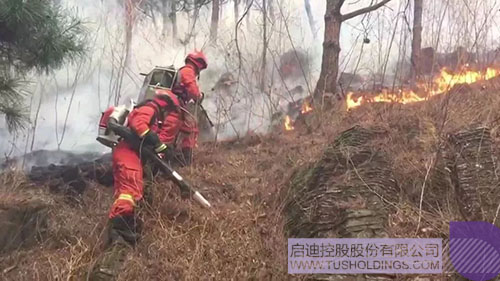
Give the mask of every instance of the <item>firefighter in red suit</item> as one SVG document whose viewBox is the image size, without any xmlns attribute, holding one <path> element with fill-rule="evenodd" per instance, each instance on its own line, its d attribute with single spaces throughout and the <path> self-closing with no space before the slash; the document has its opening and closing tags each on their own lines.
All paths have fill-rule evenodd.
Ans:
<svg viewBox="0 0 500 281">
<path fill-rule="evenodd" d="M 124 139 L 117 144 L 113 151 L 112 158 L 114 182 L 114 202 L 109 213 L 110 225 L 110 238 L 111 242 L 120 237 L 132 245 L 136 243 L 138 236 L 138 227 L 134 213 L 137 202 L 143 198 L 143 162 L 138 152 L 131 147 Z M 168 146 L 161 141 L 156 132 L 160 129 L 161 121 L 164 120 L 169 111 L 175 110 L 179 105 L 175 99 L 175 95 L 171 92 L 166 90 L 156 91 L 155 97 L 151 100 L 148 100 L 134 108 L 128 116 L 128 127 L 141 138 L 143 145 L 149 145 L 155 148 L 156 153 L 165 153 Z"/>
<path fill-rule="evenodd" d="M 178 71 L 178 80 L 172 90 L 176 96 L 176 103 L 181 105 L 180 110 L 171 112 L 166 118 L 162 129 L 159 133 L 160 140 L 168 145 L 174 145 L 179 132 L 183 133 L 182 138 L 180 143 L 185 165 L 190 165 L 192 160 L 192 152 L 197 143 L 198 132 L 199 133 L 196 119 L 186 110 L 186 105 L 189 101 L 200 102 L 203 98 L 203 94 L 200 90 L 197 83 L 197 78 L 200 72 L 207 68 L 207 60 L 202 51 L 194 51 L 186 56 L 185 61 L 185 65 Z"/>
</svg>

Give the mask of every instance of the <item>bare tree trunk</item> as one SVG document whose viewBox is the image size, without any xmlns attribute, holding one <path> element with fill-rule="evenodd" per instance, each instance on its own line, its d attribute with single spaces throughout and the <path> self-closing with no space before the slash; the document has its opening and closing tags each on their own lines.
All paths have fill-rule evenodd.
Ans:
<svg viewBox="0 0 500 281">
<path fill-rule="evenodd" d="M 191 22 L 188 33 L 187 32 L 184 41 L 183 39 L 183 44 L 186 46 L 191 40 L 195 35 L 195 31 L 196 25 L 198 21 L 200 6 L 196 1 L 193 12 L 193 13 L 190 20 Z"/>
<path fill-rule="evenodd" d="M 413 30 L 412 45 L 411 62 L 411 66 L 410 79 L 412 84 L 415 84 L 418 78 L 421 73 L 421 44 L 422 22 L 423 0 L 414 0 L 414 9 Z"/>
<path fill-rule="evenodd" d="M 325 93 L 336 94 L 336 86 L 339 66 L 340 44 L 340 32 L 342 20 L 342 16 L 340 10 L 344 0 L 327 0 L 327 6 L 325 14 L 325 30 L 323 46 L 323 52 L 320 79 L 319 77 L 314 95 L 315 100 L 319 101 Z"/>
<path fill-rule="evenodd" d="M 324 95 L 327 94 L 336 95 L 336 87 L 339 70 L 340 40 L 340 32 L 342 22 L 358 16 L 376 10 L 392 0 L 382 0 L 375 4 L 354 11 L 344 15 L 341 14 L 341 8 L 345 1 L 346 0 L 327 0 L 325 16 L 325 30 L 323 46 L 323 51 L 321 71 L 314 94 L 315 102 L 321 101 Z"/>
<path fill-rule="evenodd" d="M 267 5 L 266 3 L 268 12 L 267 14 L 269 15 L 271 21 L 274 22 L 275 20 L 275 16 L 274 5 L 273 0 L 267 0 Z"/>
<path fill-rule="evenodd" d="M 247 12 L 246 21 L 247 29 L 250 29 L 250 17 L 251 9 L 253 4 L 253 0 L 246 0 L 246 4 L 247 6 L 246 10 Z"/>
<path fill-rule="evenodd" d="M 239 4 L 240 0 L 233 0 L 234 2 L 234 11 L 235 25 L 236 25 L 239 19 Z"/>
<path fill-rule="evenodd" d="M 172 35 L 174 39 L 177 38 L 178 31 L 177 26 L 177 20 L 176 15 L 177 11 L 176 0 L 166 0 L 170 2 L 170 15 L 169 13 L 170 20 L 172 24 Z"/>
<path fill-rule="evenodd" d="M 316 29 L 314 19 L 311 8 L 310 1 L 311 0 L 304 0 L 305 8 L 308 19 L 312 34 L 314 39 L 318 38 L 317 37 Z"/>
<path fill-rule="evenodd" d="M 125 70 L 129 63 L 129 59 L 131 54 L 131 46 L 133 35 L 133 30 L 135 23 L 136 18 L 135 5 L 135 0 L 130 0 L 125 2 L 125 8 L 124 13 L 125 21 L 125 40 L 124 53 L 121 59 L 120 63 L 120 67 L 118 70 L 118 74 L 114 90 L 115 90 L 115 97 L 114 104 L 116 105 L 120 102 L 121 94 L 121 89 L 125 72 Z"/>
<path fill-rule="evenodd" d="M 212 9 L 211 22 L 210 35 L 210 39 L 212 43 L 216 41 L 217 38 L 218 26 L 220 11 L 220 0 L 212 0 Z"/>
<path fill-rule="evenodd" d="M 169 20 L 168 15 L 169 17 L 169 9 L 168 0 L 162 0 L 161 2 L 161 6 L 162 24 L 162 37 L 166 37 L 168 34 L 168 30 Z"/>
<path fill-rule="evenodd" d="M 262 56 L 261 77 L 261 91 L 265 91 L 266 81 L 266 67 L 267 45 L 267 9 L 266 4 L 267 6 L 267 0 L 262 0 L 262 6 L 263 26 L 263 47 Z"/>
</svg>

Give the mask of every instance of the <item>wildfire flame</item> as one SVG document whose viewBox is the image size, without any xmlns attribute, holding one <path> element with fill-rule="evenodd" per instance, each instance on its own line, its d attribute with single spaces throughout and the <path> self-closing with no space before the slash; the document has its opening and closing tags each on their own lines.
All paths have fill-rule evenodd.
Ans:
<svg viewBox="0 0 500 281">
<path fill-rule="evenodd" d="M 303 104 L 302 102 L 301 114 L 304 114 L 313 110 L 313 109 L 307 100 L 304 100 Z"/>
<path fill-rule="evenodd" d="M 287 115 L 286 114 L 285 121 L 285 130 L 287 131 L 294 130 L 294 126 L 293 126 L 291 118 Z"/>
<path fill-rule="evenodd" d="M 374 96 L 369 97 L 365 96 L 357 97 L 353 97 L 354 93 L 350 91 L 347 96 L 347 109 L 349 110 L 367 102 L 395 102 L 405 104 L 427 100 L 430 97 L 444 93 L 448 91 L 456 85 L 465 84 L 471 84 L 477 82 L 491 79 L 500 75 L 500 70 L 492 68 L 487 68 L 487 70 L 482 72 L 480 71 L 465 70 L 457 74 L 453 74 L 448 69 L 443 68 L 438 76 L 430 83 L 421 83 L 417 85 L 419 89 L 423 89 L 427 96 L 423 97 L 416 94 L 413 90 L 407 89 L 400 89 L 395 92 L 388 90 L 384 90 Z"/>
</svg>

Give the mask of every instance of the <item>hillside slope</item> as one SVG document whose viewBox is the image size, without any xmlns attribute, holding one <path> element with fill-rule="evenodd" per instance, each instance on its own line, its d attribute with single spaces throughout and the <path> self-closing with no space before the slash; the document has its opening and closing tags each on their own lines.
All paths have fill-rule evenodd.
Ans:
<svg viewBox="0 0 500 281">
<path fill-rule="evenodd" d="M 315 190 L 318 186 L 308 180 L 300 181 L 297 177 L 311 166 L 330 167 L 321 164 L 342 132 L 356 126 L 373 129 L 383 133 L 369 142 L 369 148 L 383 153 L 383 164 L 393 179 L 388 202 L 381 202 L 392 209 L 384 218 L 384 233 L 391 237 L 447 237 L 449 220 L 462 220 L 479 215 L 485 220 L 498 222 L 498 154 L 500 119 L 500 79 L 493 79 L 485 83 L 454 87 L 449 94 L 434 97 L 428 101 L 412 104 L 368 104 L 348 112 L 340 106 L 332 111 L 324 112 L 316 111 L 295 124 L 295 131 L 277 132 L 267 136 L 251 135 L 239 141 L 202 145 L 196 152 L 196 165 L 179 171 L 201 190 L 214 205 L 212 213 L 190 202 L 179 200 L 177 188 L 164 179 L 158 177 L 151 189 L 154 199 L 151 207 L 143 209 L 145 224 L 143 239 L 138 246 L 127 258 L 125 269 L 118 280 L 289 280 L 286 264 L 286 233 L 292 235 L 315 236 L 307 231 L 290 231 L 289 225 L 307 225 L 316 222 L 313 216 L 302 214 L 290 222 L 289 204 L 297 185 Z M 80 280 L 101 251 L 100 244 L 108 210 L 112 200 L 112 188 L 94 184 L 85 190 L 80 200 L 50 192 L 48 187 L 31 185 L 22 175 L 3 174 L 0 207 L 8 209 L 19 202 L 37 202 L 46 208 L 47 223 L 40 234 L 41 244 L 28 246 L 16 251 L 8 250 L 0 256 L 0 275 L 3 280 Z M 446 167 L 465 167 L 467 163 L 448 163 L 456 154 L 450 153 L 460 148 L 461 131 L 476 132 L 478 128 L 488 128 L 479 132 L 481 136 L 487 129 L 488 141 L 481 144 L 475 159 L 490 164 L 473 173 L 473 177 L 479 173 L 488 180 L 489 184 L 479 184 L 478 196 L 472 199 L 478 201 L 480 207 L 461 204 L 460 200 L 474 193 L 466 188 L 457 190 L 455 186 L 463 186 L 460 174 L 449 176 Z M 366 197 L 355 197 L 346 199 L 340 207 L 324 214 L 333 220 L 345 211 L 367 208 Z M 363 173 L 354 174 L 349 177 L 337 177 L 334 182 L 324 181 L 332 186 L 350 186 L 357 186 Z M 342 222 L 332 223 L 327 235 L 342 235 Z M 376 187 L 384 191 L 385 181 Z M 347 174 L 348 170 L 341 170 L 337 176 Z M 332 171 L 327 169 L 317 175 Z"/>
</svg>

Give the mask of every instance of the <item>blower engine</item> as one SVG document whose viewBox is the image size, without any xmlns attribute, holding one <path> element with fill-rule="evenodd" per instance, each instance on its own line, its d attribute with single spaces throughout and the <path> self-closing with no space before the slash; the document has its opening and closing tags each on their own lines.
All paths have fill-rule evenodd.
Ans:
<svg viewBox="0 0 500 281">
<path fill-rule="evenodd" d="M 133 109 L 135 105 L 135 101 L 131 100 L 129 105 L 112 106 L 102 113 L 99 123 L 98 134 L 96 140 L 102 144 L 108 147 L 112 148 L 118 144 L 120 136 L 115 134 L 115 132 L 108 127 L 108 122 L 111 117 L 118 121 L 119 124 L 123 126 L 127 126 L 128 120 L 128 115 Z"/>
<path fill-rule="evenodd" d="M 171 90 L 176 81 L 178 73 L 174 66 L 164 67 L 157 66 L 148 73 L 141 73 L 141 75 L 145 76 L 144 83 L 140 90 L 138 98 L 138 102 L 142 102 L 145 100 L 153 98 L 156 89 L 167 89 Z M 112 148 L 117 144 L 120 137 L 108 128 L 108 122 L 110 117 L 112 117 L 116 120 L 118 120 L 118 124 L 127 127 L 127 116 L 133 109 L 136 104 L 132 99 L 129 105 L 122 105 L 114 107 L 110 107 L 102 113 L 99 125 L 97 141 L 106 146 Z"/>
</svg>

